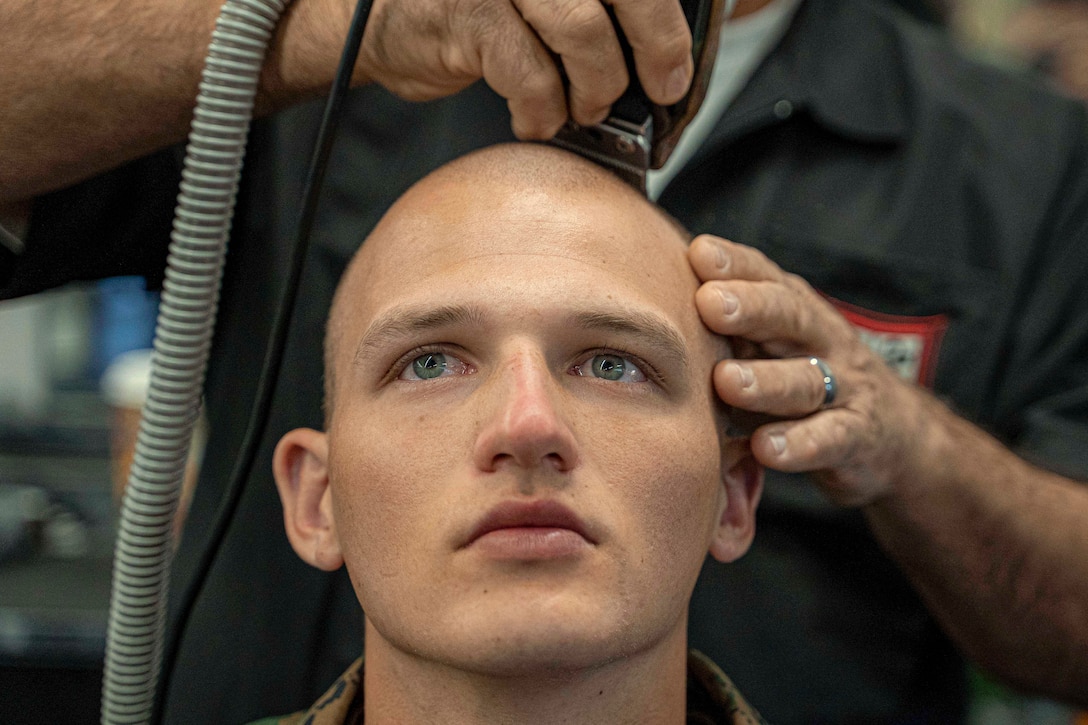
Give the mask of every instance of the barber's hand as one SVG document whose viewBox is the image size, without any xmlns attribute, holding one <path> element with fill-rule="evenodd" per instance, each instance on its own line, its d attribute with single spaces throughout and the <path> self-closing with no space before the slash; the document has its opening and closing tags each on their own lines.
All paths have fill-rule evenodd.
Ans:
<svg viewBox="0 0 1088 725">
<path fill-rule="evenodd" d="M 863 506 L 893 492 L 894 487 L 911 477 L 925 443 L 927 411 L 932 410 L 935 399 L 898 378 L 890 368 L 860 340 L 853 328 L 830 304 L 798 276 L 785 272 L 759 251 L 706 234 L 695 239 L 688 252 L 691 265 L 703 283 L 695 298 L 703 322 L 713 331 L 733 338 L 735 359 L 720 361 L 714 370 L 714 384 L 720 398 L 731 406 L 784 419 L 763 424 L 752 433 L 751 446 L 755 457 L 767 467 L 789 472 L 812 472 L 832 500 L 843 506 Z M 813 356 L 822 360 L 833 374 L 837 387 L 834 401 L 826 406 L 823 373 L 809 361 Z"/>
<path fill-rule="evenodd" d="M 579 124 L 594 124 L 604 119 L 612 103 L 623 93 L 629 79 L 619 44 L 602 0 L 375 0 L 365 36 L 360 59 L 360 73 L 408 100 L 427 100 L 452 94 L 481 78 L 509 102 L 514 132 L 522 139 L 548 139 L 557 132 L 570 114 Z M 678 0 L 609 0 L 633 50 L 638 75 L 649 97 L 659 104 L 673 103 L 685 95 L 692 76 L 691 36 Z M 569 79 L 569 100 L 560 77 L 559 62 Z"/>
</svg>

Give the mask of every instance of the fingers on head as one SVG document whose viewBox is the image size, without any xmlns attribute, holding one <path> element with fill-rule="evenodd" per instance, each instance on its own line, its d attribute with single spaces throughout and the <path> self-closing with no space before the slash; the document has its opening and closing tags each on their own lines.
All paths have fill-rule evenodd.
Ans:
<svg viewBox="0 0 1088 725">
<path fill-rule="evenodd" d="M 838 469 L 851 465 L 861 438 L 856 414 L 845 408 L 832 408 L 799 420 L 770 424 L 759 429 L 753 434 L 751 442 L 752 450 L 760 462 L 769 467 L 786 472 L 800 472 Z"/>
<path fill-rule="evenodd" d="M 782 417 L 796 417 L 808 415 L 820 409 L 824 402 L 826 390 L 821 373 L 818 368 L 808 363 L 808 358 L 793 358 L 780 360 L 751 360 L 743 361 L 729 360 L 719 363 L 714 372 L 714 384 L 719 395 L 727 404 L 746 410 Z"/>
<path fill-rule="evenodd" d="M 808 303 L 808 298 L 784 285 L 764 281 L 714 281 L 703 284 L 696 292 L 696 305 L 702 319 L 709 329 L 720 334 L 745 338 L 762 346 L 768 354 L 783 357 L 795 356 L 824 350 L 827 331 L 819 322 L 819 307 Z"/>
<path fill-rule="evenodd" d="M 689 248 L 689 260 L 697 276 L 704 282 L 716 280 L 781 281 L 785 273 L 761 251 L 708 234 L 701 234 L 694 239 Z"/>
</svg>

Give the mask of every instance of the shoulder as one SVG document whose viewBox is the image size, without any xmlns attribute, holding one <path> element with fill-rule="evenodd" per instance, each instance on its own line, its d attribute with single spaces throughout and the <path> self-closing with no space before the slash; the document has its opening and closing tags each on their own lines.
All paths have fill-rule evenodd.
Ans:
<svg viewBox="0 0 1088 725">
<path fill-rule="evenodd" d="M 865 24 L 878 36 L 875 40 L 886 63 L 896 67 L 897 91 L 908 105 L 907 111 L 918 125 L 933 125 L 949 131 L 959 129 L 971 132 L 994 145 L 1044 138 L 1067 145 L 1080 142 L 1085 134 L 1085 111 L 1082 104 L 1055 91 L 1033 70 L 995 62 L 969 50 L 943 30 L 918 22 L 885 3 L 855 1 L 849 3 L 858 18 L 866 18 Z"/>
<path fill-rule="evenodd" d="M 303 722 L 307 725 L 341 725 L 353 721 L 361 703 L 360 690 L 363 668 L 363 661 L 360 657 L 345 671 L 309 709 L 288 715 L 265 718 L 251 723 L 248 725 L 299 725 Z"/>
<path fill-rule="evenodd" d="M 690 650 L 688 658 L 689 697 L 688 712 L 688 723 L 714 725 L 767 725 L 765 721 L 755 709 L 743 697 L 732 682 L 712 660 L 696 650 Z"/>
<path fill-rule="evenodd" d="M 790 75 L 804 87 L 814 115 L 826 128 L 853 139 L 893 143 L 915 168 L 943 170 L 952 178 L 986 177 L 988 185 L 1001 189 L 1012 180 L 1017 188 L 1051 189 L 1073 169 L 1083 168 L 1088 137 L 1088 120 L 1083 104 L 1054 92 L 1036 73 L 996 65 L 969 53 L 941 29 L 924 24 L 888 2 L 873 0 L 805 0 L 789 41 L 781 51 Z"/>
</svg>

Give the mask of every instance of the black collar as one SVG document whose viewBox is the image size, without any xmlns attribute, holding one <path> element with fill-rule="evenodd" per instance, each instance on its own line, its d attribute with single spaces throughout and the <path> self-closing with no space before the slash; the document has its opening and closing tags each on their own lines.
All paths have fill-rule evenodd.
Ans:
<svg viewBox="0 0 1088 725">
<path fill-rule="evenodd" d="M 708 141 L 708 146 L 719 146 L 747 132 L 803 112 L 832 133 L 861 142 L 894 143 L 905 141 L 911 125 L 912 80 L 907 67 L 909 35 L 939 32 L 925 28 L 898 9 L 887 6 L 880 0 L 804 0 L 783 39 L 765 60 L 725 114 Z"/>
</svg>

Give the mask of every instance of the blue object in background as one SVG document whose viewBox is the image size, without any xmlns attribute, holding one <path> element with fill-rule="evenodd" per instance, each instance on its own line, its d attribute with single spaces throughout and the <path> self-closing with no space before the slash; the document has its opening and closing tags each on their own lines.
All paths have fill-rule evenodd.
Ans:
<svg viewBox="0 0 1088 725">
<path fill-rule="evenodd" d="M 146 291 L 143 277 L 110 277 L 97 283 L 97 309 L 95 317 L 95 332 L 93 336 L 92 376 L 97 380 L 109 365 L 118 355 L 132 350 L 151 347 L 159 304 L 159 293 Z"/>
</svg>

